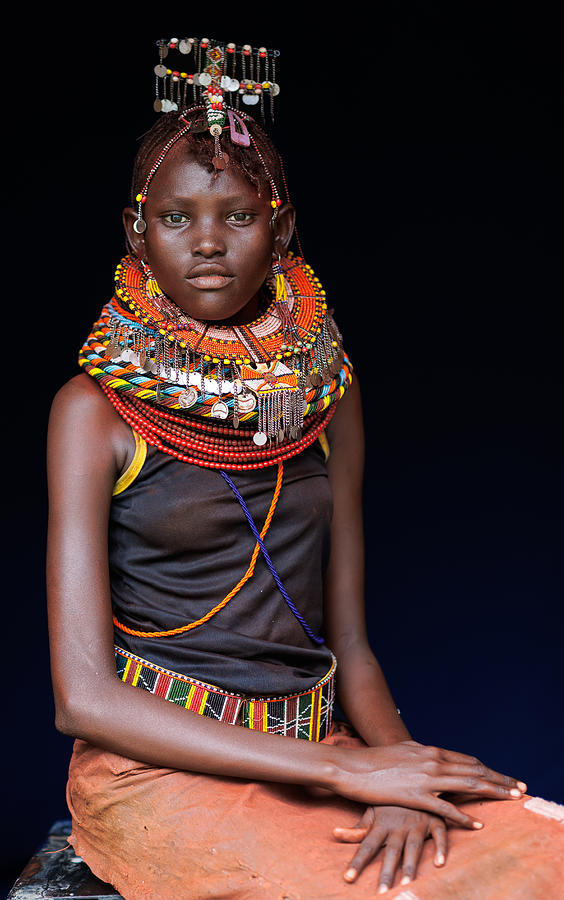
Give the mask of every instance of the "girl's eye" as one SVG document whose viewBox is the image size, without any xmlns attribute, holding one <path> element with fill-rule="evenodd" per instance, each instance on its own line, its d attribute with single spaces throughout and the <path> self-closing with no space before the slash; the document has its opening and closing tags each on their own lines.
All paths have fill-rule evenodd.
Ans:
<svg viewBox="0 0 564 900">
<path fill-rule="evenodd" d="M 237 212 L 228 216 L 228 221 L 240 223 L 244 223 L 249 222 L 254 218 L 252 214 L 244 212 Z"/>
<path fill-rule="evenodd" d="M 180 224 L 185 224 L 188 220 L 188 216 L 178 213 L 172 213 L 163 217 L 166 223 L 175 225 Z"/>
</svg>

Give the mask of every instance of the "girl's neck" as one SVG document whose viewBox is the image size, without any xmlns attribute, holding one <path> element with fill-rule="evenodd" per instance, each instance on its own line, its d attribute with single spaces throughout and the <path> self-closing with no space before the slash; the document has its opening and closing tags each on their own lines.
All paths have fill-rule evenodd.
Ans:
<svg viewBox="0 0 564 900">
<path fill-rule="evenodd" d="M 263 286 L 251 300 L 237 313 L 228 319 L 220 320 L 204 320 L 206 324 L 218 326 L 246 325 L 254 321 L 266 310 L 272 299 L 269 294 L 267 289 Z"/>
</svg>

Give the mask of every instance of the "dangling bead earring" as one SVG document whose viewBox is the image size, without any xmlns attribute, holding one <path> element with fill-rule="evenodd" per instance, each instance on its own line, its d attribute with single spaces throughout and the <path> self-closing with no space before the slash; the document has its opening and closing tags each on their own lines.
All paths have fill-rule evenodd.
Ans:
<svg viewBox="0 0 564 900">
<path fill-rule="evenodd" d="M 147 226 L 142 214 L 142 207 L 146 200 L 146 196 L 139 192 L 136 196 L 136 201 L 138 205 L 137 219 L 133 222 L 133 229 L 137 234 L 141 234 L 145 232 Z"/>
<path fill-rule="evenodd" d="M 294 326 L 293 320 L 288 305 L 287 289 L 282 267 L 280 254 L 278 254 L 278 258 L 273 264 L 272 269 L 275 280 L 276 296 L 276 306 L 280 320 L 286 333 L 287 328 L 293 330 Z"/>
</svg>

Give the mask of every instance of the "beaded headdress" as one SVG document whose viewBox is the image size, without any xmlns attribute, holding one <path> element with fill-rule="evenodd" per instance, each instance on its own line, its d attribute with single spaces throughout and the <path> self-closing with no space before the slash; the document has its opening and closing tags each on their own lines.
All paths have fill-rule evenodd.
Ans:
<svg viewBox="0 0 564 900">
<path fill-rule="evenodd" d="M 343 350 L 342 339 L 326 303 L 325 292 L 310 266 L 299 256 L 289 255 L 276 261 L 265 287 L 270 296 L 264 312 L 251 324 L 224 325 L 194 320 L 163 293 L 147 264 L 133 255 L 126 256 L 117 267 L 115 295 L 102 312 L 80 353 L 79 362 L 99 382 L 122 417 L 150 443 L 184 461 L 215 468 L 247 469 L 272 465 L 297 454 L 314 441 L 327 424 L 338 401 L 351 382 L 351 366 Z M 143 207 L 153 177 L 172 147 L 189 133 L 208 132 L 213 140 L 213 164 L 216 176 L 229 164 L 223 133 L 233 145 L 254 148 L 271 187 L 273 219 L 282 201 L 280 191 L 253 136 L 252 117 L 242 109 L 242 104 L 272 118 L 273 102 L 280 90 L 275 80 L 278 51 L 192 38 L 157 42 L 159 60 L 155 68 L 155 111 L 178 115 L 180 127 L 160 150 L 137 197 L 137 217 L 133 226 L 138 234 L 144 231 Z M 173 70 L 169 55 L 181 58 L 184 64 Z"/>
<path fill-rule="evenodd" d="M 278 51 L 264 47 L 254 48 L 250 45 L 225 44 L 205 38 L 157 40 L 159 60 L 155 67 L 155 92 L 154 109 L 158 112 L 178 112 L 183 126 L 165 146 L 148 174 L 143 188 L 135 198 L 138 205 L 138 216 L 133 228 L 141 234 L 146 228 L 142 213 L 151 179 L 174 144 L 189 132 L 196 133 L 207 130 L 214 139 L 213 165 L 217 172 L 226 168 L 230 158 L 222 147 L 221 140 L 224 128 L 228 127 L 231 144 L 248 147 L 252 145 L 260 160 L 271 188 L 271 202 L 274 218 L 281 201 L 279 191 L 260 151 L 246 124 L 252 118 L 240 108 L 242 103 L 249 108 L 258 106 L 264 124 L 268 105 L 271 121 L 274 121 L 274 99 L 281 91 L 275 80 Z M 177 58 L 179 68 L 173 69 L 164 62 L 170 55 Z M 227 96 L 232 102 L 231 107 L 227 103 Z"/>
</svg>

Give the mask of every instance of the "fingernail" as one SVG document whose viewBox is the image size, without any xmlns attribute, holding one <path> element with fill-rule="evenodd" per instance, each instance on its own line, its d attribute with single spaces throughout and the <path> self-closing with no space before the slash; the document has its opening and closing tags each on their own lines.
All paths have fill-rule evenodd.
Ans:
<svg viewBox="0 0 564 900">
<path fill-rule="evenodd" d="M 483 823 L 476 821 L 474 821 L 472 827 L 476 829 L 480 829 L 483 828 Z"/>
<path fill-rule="evenodd" d="M 357 872 L 354 868 L 351 868 L 346 871 L 344 876 L 345 880 L 349 881 L 353 881 L 356 878 Z"/>
<path fill-rule="evenodd" d="M 445 861 L 445 857 L 443 853 L 438 853 L 435 858 L 435 864 L 438 865 L 444 865 Z"/>
<path fill-rule="evenodd" d="M 400 883 L 402 886 L 411 882 L 411 878 L 407 875 L 403 877 Z"/>
<path fill-rule="evenodd" d="M 383 884 L 381 886 L 380 884 L 379 891 L 377 891 L 381 894 L 388 892 L 389 889 L 387 885 Z"/>
<path fill-rule="evenodd" d="M 518 798 L 520 798 L 522 795 L 521 791 L 516 788 L 514 788 L 510 790 L 511 797 L 512 796 Z"/>
<path fill-rule="evenodd" d="M 517 784 L 518 787 L 524 794 L 527 790 L 527 786 L 524 782 L 518 781 Z"/>
</svg>

